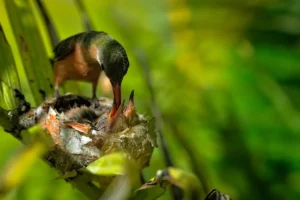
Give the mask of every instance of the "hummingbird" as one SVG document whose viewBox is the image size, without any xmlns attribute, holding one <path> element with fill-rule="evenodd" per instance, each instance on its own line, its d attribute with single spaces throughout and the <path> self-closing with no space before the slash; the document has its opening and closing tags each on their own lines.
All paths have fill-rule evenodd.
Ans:
<svg viewBox="0 0 300 200">
<path fill-rule="evenodd" d="M 88 32 L 83 32 L 69 37 L 58 44 L 54 50 L 54 75 L 55 97 L 59 98 L 59 86 L 67 80 L 79 80 L 93 83 L 92 84 L 92 95 L 93 103 L 97 103 L 96 91 L 99 75 L 103 71 L 109 79 L 113 89 L 114 100 L 113 103 L 114 112 L 110 115 L 114 115 L 115 111 L 121 106 L 121 83 L 129 67 L 129 61 L 125 49 L 120 43 L 105 32 L 101 31 L 90 31 Z"/>
</svg>

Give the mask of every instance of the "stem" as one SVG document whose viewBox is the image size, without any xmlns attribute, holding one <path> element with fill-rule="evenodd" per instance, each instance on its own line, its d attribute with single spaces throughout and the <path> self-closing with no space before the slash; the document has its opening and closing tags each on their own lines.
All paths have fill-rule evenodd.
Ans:
<svg viewBox="0 0 300 200">
<path fill-rule="evenodd" d="M 150 101 L 152 113 L 155 119 L 157 132 L 158 132 L 158 136 L 161 143 L 160 147 L 161 146 L 163 154 L 166 167 L 170 167 L 174 165 L 173 164 L 167 145 L 167 144 L 163 135 L 163 121 L 161 113 L 159 107 L 157 106 L 156 99 L 152 82 L 151 74 L 150 73 L 148 61 L 145 55 L 142 50 L 140 50 L 136 52 L 139 63 L 140 61 L 140 66 L 142 66 L 143 71 L 146 82 L 150 95 Z M 181 190 L 177 187 L 173 185 L 172 184 L 171 189 L 172 193 L 175 200 L 178 200 L 183 199 L 183 195 Z"/>
<path fill-rule="evenodd" d="M 37 4 L 40 10 L 46 24 L 47 29 L 50 36 L 51 42 L 53 47 L 58 44 L 59 40 L 58 36 L 52 23 L 51 22 L 50 18 L 48 16 L 45 8 L 42 2 L 42 0 L 37 0 Z"/>
<path fill-rule="evenodd" d="M 83 3 L 81 0 L 77 0 L 75 1 L 77 5 L 77 6 L 80 11 L 82 19 L 82 21 L 86 31 L 90 31 L 92 30 L 92 26 L 90 22 L 89 18 Z"/>
</svg>

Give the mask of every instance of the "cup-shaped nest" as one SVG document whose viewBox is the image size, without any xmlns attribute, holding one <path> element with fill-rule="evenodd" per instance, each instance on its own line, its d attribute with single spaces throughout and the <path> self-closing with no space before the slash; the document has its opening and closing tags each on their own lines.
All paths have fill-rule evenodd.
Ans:
<svg viewBox="0 0 300 200">
<path fill-rule="evenodd" d="M 34 110 L 34 115 L 39 123 L 45 128 L 50 137 L 52 142 L 49 150 L 45 157 L 51 164 L 63 174 L 76 169 L 84 168 L 92 162 L 107 154 L 114 152 L 122 152 L 129 160 L 133 160 L 137 165 L 138 169 L 141 170 L 149 165 L 150 160 L 154 147 L 156 147 L 156 133 L 155 135 L 153 120 L 149 120 L 141 114 L 136 113 L 132 92 L 127 106 L 125 108 L 124 101 L 117 110 L 113 105 L 112 101 L 106 98 L 100 98 L 97 106 L 91 104 L 90 100 L 80 96 L 72 95 L 62 96 L 57 99 L 47 99 L 41 106 Z"/>
</svg>

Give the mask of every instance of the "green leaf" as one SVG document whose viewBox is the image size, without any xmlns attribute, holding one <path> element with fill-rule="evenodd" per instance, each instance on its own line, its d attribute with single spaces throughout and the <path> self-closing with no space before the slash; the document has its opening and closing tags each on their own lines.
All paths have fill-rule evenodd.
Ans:
<svg viewBox="0 0 300 200">
<path fill-rule="evenodd" d="M 198 179 L 194 174 L 187 171 L 182 170 L 177 168 L 169 167 L 168 170 L 169 176 L 165 177 L 165 179 L 169 181 L 172 184 L 177 186 L 182 189 L 186 191 L 191 190 L 195 190 L 193 189 L 199 190 L 201 189 L 201 185 Z"/>
<path fill-rule="evenodd" d="M 44 46 L 46 50 L 47 54 L 49 58 L 53 57 L 53 47 L 51 41 L 50 33 L 48 31 L 46 23 L 42 15 L 42 11 L 38 8 L 37 1 L 35 0 L 29 0 L 29 4 L 35 19 L 36 20 L 36 24 L 38 28 L 42 38 Z"/>
<path fill-rule="evenodd" d="M 14 55 L 15 59 L 20 59 L 24 69 L 18 68 L 18 72 L 22 73 L 25 71 L 27 81 L 28 81 L 30 89 L 37 104 L 42 101 L 42 96 L 39 91 L 42 90 L 48 95 L 52 95 L 53 91 L 51 87 L 52 82 L 52 71 L 48 57 L 45 49 L 38 29 L 36 25 L 35 26 L 36 22 L 29 5 L 28 0 L 20 1 L 2 0 L 2 4 L 3 6 L 1 10 L 3 15 L 9 19 L 10 23 L 11 24 L 5 23 L 3 28 L 5 32 L 11 29 L 14 36 L 12 40 L 17 46 L 18 51 L 16 51 Z"/>
<path fill-rule="evenodd" d="M 78 176 L 77 175 L 77 171 L 76 170 L 72 170 L 72 171 L 67 172 L 60 176 L 55 179 L 57 180 L 62 179 L 66 179 L 74 177 Z"/>
<path fill-rule="evenodd" d="M 100 189 L 105 189 L 105 192 L 102 194 L 100 199 L 128 199 L 133 189 L 140 185 L 139 173 L 140 173 L 135 162 L 126 158 L 122 153 L 111 153 L 103 156 L 86 167 L 85 170 L 86 170 L 96 176 L 93 177 L 93 184 L 97 186 Z"/>
<path fill-rule="evenodd" d="M 60 40 L 66 39 L 68 37 L 77 33 L 85 31 L 84 28 L 81 18 L 80 12 L 76 6 L 75 0 L 62 1 L 60 0 L 52 0 L 50 1 L 43 1 L 44 6 L 51 21 L 55 29 Z M 92 87 L 91 85 L 83 82 L 66 81 L 63 86 L 65 92 L 77 94 L 81 94 L 87 96 L 91 95 Z M 71 22 L 80 22 L 78 23 L 69 23 Z"/>
<path fill-rule="evenodd" d="M 134 196 L 129 199 L 132 200 L 137 200 L 141 199 L 148 200 L 152 200 L 156 199 L 161 196 L 165 193 L 165 188 L 161 187 L 159 184 L 151 185 L 148 184 L 148 185 L 141 188 L 136 191 L 135 190 Z"/>
<path fill-rule="evenodd" d="M 127 200 L 130 195 L 132 186 L 131 178 L 127 174 L 122 176 L 117 176 L 105 191 L 103 195 L 102 194 L 100 200 L 112 200 L 116 199 L 121 200 Z"/>
<path fill-rule="evenodd" d="M 161 171 L 163 170 L 159 170 L 157 173 L 156 177 L 151 178 L 149 181 L 142 185 L 139 189 L 135 191 L 133 196 L 129 199 L 134 200 L 143 199 L 148 200 L 152 200 L 156 199 L 164 194 L 166 186 L 170 183 L 163 179 L 165 178 L 168 172 L 167 170 Z"/>
<path fill-rule="evenodd" d="M 93 174 L 97 175 L 108 176 L 119 175 L 123 175 L 125 171 L 126 159 L 121 153 L 111 153 L 113 154 L 106 155 L 100 158 L 89 165 L 88 165 L 86 169 Z"/>
<path fill-rule="evenodd" d="M 43 144 L 39 142 L 35 142 L 35 143 L 25 148 L 16 156 L 14 156 L 12 161 L 7 165 L 6 169 L 2 172 L 0 180 L 0 198 L 4 196 L 13 189 L 17 187 L 22 183 L 32 166 L 46 150 L 44 145 Z M 24 166 L 25 167 L 20 167 L 20 166 Z"/>
<path fill-rule="evenodd" d="M 1 93 L 0 105 L 2 108 L 7 109 L 7 110 L 16 108 L 16 101 L 14 97 L 13 88 L 20 88 L 19 78 L 18 75 L 13 56 L 9 45 L 5 37 L 1 24 L 0 25 L 0 47 L 1 45 L 0 52 L 1 67 L 0 74 L 0 95 Z"/>
<path fill-rule="evenodd" d="M 202 190 L 201 185 L 198 179 L 195 175 L 191 173 L 177 168 L 170 167 L 165 170 L 159 171 L 158 171 L 156 176 L 151 179 L 137 190 L 135 196 L 133 196 L 133 199 L 146 199 L 148 200 L 155 199 L 162 195 L 165 187 L 170 184 L 178 187 L 183 190 L 185 195 L 185 199 L 190 199 L 192 198 L 201 199 L 200 197 L 205 196 L 199 192 L 204 191 Z"/>
</svg>

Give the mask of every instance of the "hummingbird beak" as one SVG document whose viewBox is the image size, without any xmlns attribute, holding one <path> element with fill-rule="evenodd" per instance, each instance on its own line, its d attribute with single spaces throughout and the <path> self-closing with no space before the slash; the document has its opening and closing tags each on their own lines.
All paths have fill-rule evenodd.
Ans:
<svg viewBox="0 0 300 200">
<path fill-rule="evenodd" d="M 121 87 L 119 83 L 115 83 L 117 84 L 113 85 L 113 90 L 114 100 L 114 104 L 116 104 L 112 106 L 116 106 L 116 110 L 118 110 L 118 109 L 121 104 Z"/>
</svg>

